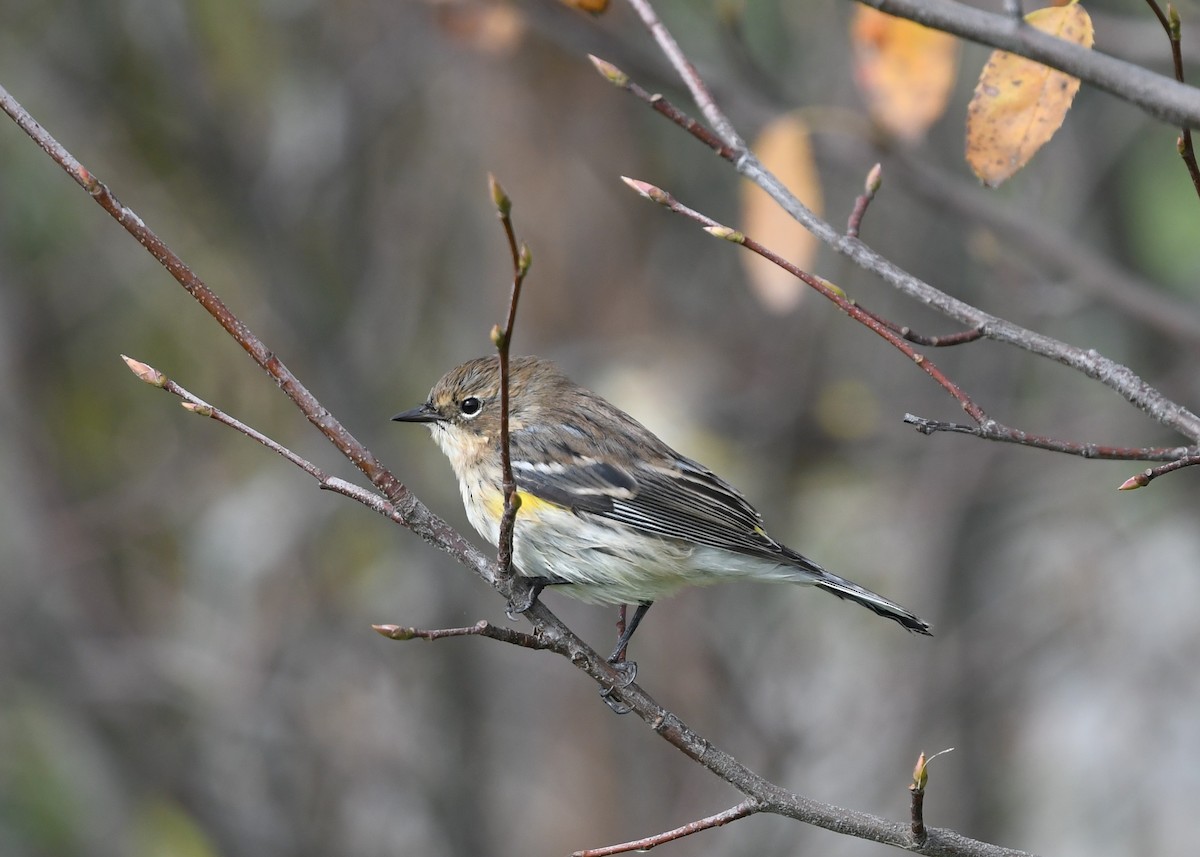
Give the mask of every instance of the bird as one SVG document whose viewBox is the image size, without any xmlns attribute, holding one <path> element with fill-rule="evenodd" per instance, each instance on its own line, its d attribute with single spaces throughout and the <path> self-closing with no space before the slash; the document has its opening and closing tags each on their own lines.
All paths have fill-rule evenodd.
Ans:
<svg viewBox="0 0 1200 857">
<path fill-rule="evenodd" d="M 918 634 L 931 635 L 930 625 L 899 604 L 833 573 L 769 535 L 762 516 L 735 488 L 704 466 L 679 453 L 624 411 L 572 380 L 550 361 L 529 355 L 509 360 L 509 441 L 512 473 L 519 502 L 513 529 L 513 567 L 532 584 L 530 605 L 546 587 L 589 603 L 637 606 L 608 661 L 622 662 L 627 645 L 652 603 L 687 587 L 745 580 L 806 584 L 862 606 Z M 469 523 L 493 545 L 498 544 L 504 503 L 501 443 L 500 361 L 495 355 L 462 362 L 435 383 L 424 403 L 391 417 L 394 421 L 425 424 L 456 474 Z"/>
</svg>

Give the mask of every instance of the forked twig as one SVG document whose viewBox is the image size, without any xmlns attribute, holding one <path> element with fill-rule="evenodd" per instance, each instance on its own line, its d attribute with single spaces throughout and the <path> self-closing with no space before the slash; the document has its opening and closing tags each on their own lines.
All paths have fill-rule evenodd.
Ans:
<svg viewBox="0 0 1200 857">
<path fill-rule="evenodd" d="M 430 510 L 393 475 L 323 407 L 263 342 L 160 240 L 132 210 L 123 205 L 26 112 L 7 91 L 0 86 L 0 107 L 45 151 L 173 275 L 277 383 L 304 414 L 379 489 L 386 501 L 379 509 L 476 573 L 506 597 L 512 598 L 512 584 L 491 561 Z M 757 774 L 686 725 L 680 718 L 663 708 L 635 682 L 618 689 L 618 697 L 666 742 L 759 804 L 760 811 L 778 814 L 834 831 L 931 855 L 957 854 L 984 857 L 1025 857 L 1022 853 L 964 837 L 952 831 L 931 829 L 925 845 L 914 849 L 906 825 L 865 813 L 824 804 L 781 788 Z M 535 635 L 546 648 L 564 657 L 603 687 L 613 687 L 624 679 L 607 660 L 580 639 L 540 602 L 534 602 L 524 614 L 535 628 Z M 217 418 L 218 411 L 196 399 L 192 410 Z M 371 492 L 359 492 L 343 492 L 365 503 Z M 155 371 L 146 366 L 153 383 L 166 389 Z M 339 490 L 330 479 L 321 486 Z M 319 470 L 306 468 L 318 480 Z"/>
<path fill-rule="evenodd" d="M 1172 4 L 1168 3 L 1166 14 L 1155 0 L 1145 0 L 1160 23 L 1169 39 L 1175 79 L 1180 83 L 1184 83 L 1184 71 L 1181 41 L 1181 19 L 1177 10 Z M 1193 145 L 1191 129 L 1184 124 L 1177 142 L 1177 149 L 1187 169 L 1195 190 L 1200 196 L 1200 166 L 1197 161 Z"/>
<path fill-rule="evenodd" d="M 723 225 L 679 202 L 667 192 L 646 182 L 625 178 L 625 182 L 641 196 L 700 224 L 709 234 L 738 244 L 781 267 L 831 301 L 843 312 L 878 335 L 902 353 L 948 393 L 975 422 L 974 426 L 930 420 L 908 414 L 903 420 L 925 434 L 941 431 L 965 433 L 989 440 L 1001 441 L 1090 458 L 1129 460 L 1159 460 L 1170 461 L 1197 454 L 1200 450 L 1189 446 L 1130 448 L 1067 441 L 1034 434 L 1004 425 L 993 419 L 957 384 L 929 359 L 913 348 L 908 338 L 892 323 L 886 321 L 848 297 L 840 288 L 826 280 L 801 269 L 743 233 Z M 971 341 L 977 337 L 970 331 L 955 335 L 961 341 Z"/>
<path fill-rule="evenodd" d="M 522 285 L 532 263 L 530 251 L 525 244 L 518 244 L 511 218 L 511 200 L 493 175 L 489 174 L 489 188 L 507 239 L 512 261 L 513 276 L 508 312 L 504 329 L 494 325 L 490 338 L 497 349 L 500 374 L 500 437 L 503 497 L 504 501 L 498 540 L 498 565 L 505 576 L 510 578 L 512 570 L 515 518 L 521 502 L 512 472 L 509 423 L 510 409 L 510 378 L 509 367 L 510 347 Z"/>
<path fill-rule="evenodd" d="M 270 450 L 276 453 L 317 480 L 320 488 L 341 494 L 366 506 L 386 517 L 404 523 L 395 505 L 379 493 L 368 490 L 338 477 L 329 476 L 321 468 L 269 437 L 201 399 L 171 379 L 166 374 L 143 362 L 121 355 L 127 366 L 139 380 L 164 390 L 182 399 L 181 405 L 190 412 L 212 419 L 245 435 Z"/>
<path fill-rule="evenodd" d="M 732 129 L 707 88 L 655 12 L 649 0 L 628 0 L 679 73 L 709 124 L 717 130 L 715 135 L 674 107 L 669 110 L 610 63 L 592 60 L 606 79 L 645 101 L 734 165 L 737 171 L 767 192 L 783 209 L 821 240 L 868 271 L 875 272 L 903 294 L 969 326 L 970 331 L 957 335 L 966 341 L 987 337 L 1053 360 L 1081 372 L 1110 388 L 1160 423 L 1174 429 L 1195 443 L 1200 443 L 1200 416 L 1167 398 L 1126 367 L 1090 349 L 1080 349 L 989 314 L 954 298 L 913 276 L 850 235 L 841 235 L 804 205 L 763 166 Z M 1092 449 L 1092 445 L 1076 444 L 1079 449 Z"/>
</svg>

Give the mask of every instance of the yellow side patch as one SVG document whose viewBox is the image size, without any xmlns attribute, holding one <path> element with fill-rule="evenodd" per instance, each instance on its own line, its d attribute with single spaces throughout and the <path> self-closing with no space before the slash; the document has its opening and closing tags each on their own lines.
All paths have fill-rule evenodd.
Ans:
<svg viewBox="0 0 1200 857">
<path fill-rule="evenodd" d="M 518 516 L 537 515 L 545 510 L 557 508 L 556 504 L 524 491 L 518 491 L 516 496 L 520 498 L 520 506 L 518 510 Z M 484 505 L 489 515 L 494 518 L 499 518 L 503 512 L 503 493 L 489 491 L 484 499 Z"/>
</svg>

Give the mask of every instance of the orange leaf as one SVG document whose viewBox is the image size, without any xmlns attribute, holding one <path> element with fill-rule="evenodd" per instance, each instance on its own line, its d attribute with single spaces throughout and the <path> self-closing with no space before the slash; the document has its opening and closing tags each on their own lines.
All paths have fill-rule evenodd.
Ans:
<svg viewBox="0 0 1200 857">
<path fill-rule="evenodd" d="M 520 47 L 526 27 L 523 12 L 509 5 L 470 6 L 462 3 L 433 3 L 439 24 L 451 36 L 486 54 L 501 56 L 511 55 Z"/>
<path fill-rule="evenodd" d="M 609 0 L 561 0 L 564 4 L 581 11 L 587 12 L 596 15 L 602 14 L 607 9 Z"/>
<path fill-rule="evenodd" d="M 1080 85 L 1079 79 L 1030 60 L 1002 51 L 995 51 L 985 66 L 968 108 L 966 144 L 966 159 L 978 177 L 988 186 L 996 187 L 1022 168 L 1060 127 Z M 1036 10 L 1026 16 L 1026 22 L 1042 31 L 1090 49 L 1094 40 L 1092 23 L 1087 12 L 1074 0 L 1069 5 Z"/>
<path fill-rule="evenodd" d="M 785 114 L 765 126 L 752 146 L 761 162 L 803 202 L 819 215 L 823 205 L 820 183 L 810 143 L 807 125 L 795 114 Z M 803 269 L 810 269 L 818 248 L 818 240 L 787 214 L 761 189 L 746 180 L 742 186 L 744 233 Z M 794 309 L 807 287 L 784 270 L 754 253 L 744 252 L 739 254 L 752 289 L 765 306 L 773 312 L 782 313 Z"/>
<path fill-rule="evenodd" d="M 898 138 L 910 142 L 920 139 L 945 110 L 956 78 L 959 44 L 955 37 L 908 20 L 888 15 L 866 6 L 858 6 L 851 25 L 851 36 L 855 65 L 855 81 L 865 98 L 870 115 L 877 124 Z"/>
</svg>

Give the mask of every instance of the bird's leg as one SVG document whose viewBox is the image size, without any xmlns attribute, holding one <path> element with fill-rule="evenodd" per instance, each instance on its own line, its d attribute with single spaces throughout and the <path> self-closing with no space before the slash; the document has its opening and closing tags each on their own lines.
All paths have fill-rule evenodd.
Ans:
<svg viewBox="0 0 1200 857">
<path fill-rule="evenodd" d="M 637 607 L 631 619 L 626 623 L 625 621 L 626 605 L 621 605 L 618 623 L 620 634 L 615 648 L 608 659 L 609 663 L 615 666 L 619 664 L 630 664 L 634 663 L 625 660 L 626 651 L 631 638 L 653 602 L 640 602 Z"/>
<path fill-rule="evenodd" d="M 618 610 L 618 616 L 615 625 L 617 632 L 619 640 L 624 634 L 627 623 L 627 604 L 620 604 Z M 619 655 L 619 659 L 623 660 L 625 655 L 624 650 L 613 655 Z"/>
<path fill-rule="evenodd" d="M 619 636 L 616 646 L 608 661 L 623 678 L 616 686 L 601 689 L 600 694 L 605 703 L 617 714 L 627 714 L 633 709 L 614 697 L 615 689 L 629 686 L 635 680 L 637 672 L 637 663 L 625 659 L 626 651 L 630 639 L 653 602 L 640 602 L 632 617 L 626 622 L 627 605 L 620 605 L 618 623 Z"/>
<path fill-rule="evenodd" d="M 629 686 L 636 678 L 637 666 L 636 662 L 626 660 L 627 647 L 631 638 L 653 602 L 640 602 L 636 608 L 632 617 L 625 622 L 626 605 L 621 606 L 618 622 L 620 633 L 616 646 L 607 660 L 621 673 L 624 678 L 620 686 Z"/>
</svg>

